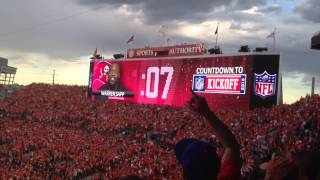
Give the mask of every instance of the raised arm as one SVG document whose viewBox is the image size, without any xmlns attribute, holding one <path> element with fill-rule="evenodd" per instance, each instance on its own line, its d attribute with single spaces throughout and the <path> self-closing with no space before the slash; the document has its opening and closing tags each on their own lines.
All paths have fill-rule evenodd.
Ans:
<svg viewBox="0 0 320 180">
<path fill-rule="evenodd" d="M 212 127 L 213 128 L 213 132 L 219 140 L 225 149 L 222 159 L 222 162 L 226 161 L 224 160 L 229 160 L 236 161 L 240 162 L 240 148 L 238 143 L 237 142 L 235 137 L 225 124 L 221 122 L 217 116 L 210 109 L 206 101 L 203 97 L 196 95 L 192 90 L 192 97 L 188 104 L 189 107 L 193 110 L 199 113 L 205 117 Z"/>
</svg>

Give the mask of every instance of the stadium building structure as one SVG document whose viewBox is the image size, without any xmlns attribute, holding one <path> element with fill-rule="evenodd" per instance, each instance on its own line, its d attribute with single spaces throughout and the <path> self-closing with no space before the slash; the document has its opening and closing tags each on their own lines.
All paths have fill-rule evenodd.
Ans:
<svg viewBox="0 0 320 180">
<path fill-rule="evenodd" d="M 320 32 L 318 32 L 318 33 L 314 35 L 311 39 L 311 49 L 318 49 L 319 51 L 320 47 Z"/>
<path fill-rule="evenodd" d="M 8 59 L 0 57 L 0 99 L 5 98 L 10 92 L 10 90 L 9 86 L 13 84 L 14 82 L 15 75 L 17 70 L 17 68 L 9 66 L 8 65 Z"/>
<path fill-rule="evenodd" d="M 13 84 L 14 82 L 15 75 L 17 70 L 17 68 L 9 66 L 8 65 L 8 59 L 0 57 L 0 86 L 9 85 Z"/>
</svg>

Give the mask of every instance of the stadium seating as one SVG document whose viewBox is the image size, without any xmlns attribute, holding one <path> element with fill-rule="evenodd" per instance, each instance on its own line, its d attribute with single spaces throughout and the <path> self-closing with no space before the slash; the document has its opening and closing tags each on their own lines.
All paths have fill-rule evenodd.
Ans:
<svg viewBox="0 0 320 180">
<path fill-rule="evenodd" d="M 220 154 L 223 150 L 213 134 L 210 127 L 202 117 L 186 108 L 174 108 L 166 106 L 148 105 L 141 105 L 116 101 L 91 101 L 86 96 L 86 88 L 82 86 L 31 84 L 4 100 L 0 102 L 0 179 L 7 179 L 13 178 L 20 179 L 57 179 L 72 178 L 113 179 L 117 177 L 133 174 L 149 179 L 182 179 L 182 170 L 175 158 L 174 149 L 175 143 L 184 138 L 197 138 L 216 145 Z M 241 111 L 233 110 L 217 112 L 217 116 L 232 130 L 241 145 L 241 154 L 243 161 L 242 173 L 244 177 L 253 177 L 258 170 L 258 165 L 270 159 L 272 155 L 282 155 L 288 152 L 319 151 L 320 143 L 320 96 L 316 95 L 302 98 L 294 104 L 274 107 L 270 109 L 258 109 L 250 111 Z"/>
</svg>

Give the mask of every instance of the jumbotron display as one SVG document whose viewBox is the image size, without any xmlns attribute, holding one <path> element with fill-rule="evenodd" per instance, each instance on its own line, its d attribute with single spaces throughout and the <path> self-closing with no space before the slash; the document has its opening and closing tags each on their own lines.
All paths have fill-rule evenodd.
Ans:
<svg viewBox="0 0 320 180">
<path fill-rule="evenodd" d="M 258 107 L 269 107 L 277 103 L 277 88 L 279 68 L 279 54 L 257 53 L 252 53 L 232 55 L 209 55 L 204 53 L 201 44 L 197 45 L 174 46 L 163 48 L 148 48 L 132 49 L 128 50 L 130 57 L 123 59 L 113 59 L 107 60 L 96 59 L 91 61 L 90 66 L 88 93 L 92 98 L 99 99 L 113 99 L 136 103 L 151 104 L 170 105 L 182 107 L 186 105 L 191 96 L 191 90 L 206 98 L 208 103 L 211 108 L 220 109 L 250 109 Z M 186 53 L 185 57 L 182 53 Z"/>
</svg>

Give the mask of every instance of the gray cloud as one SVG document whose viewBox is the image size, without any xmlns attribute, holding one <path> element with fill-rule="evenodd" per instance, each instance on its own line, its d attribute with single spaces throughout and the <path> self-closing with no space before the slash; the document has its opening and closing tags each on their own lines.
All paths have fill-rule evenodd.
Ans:
<svg viewBox="0 0 320 180">
<path fill-rule="evenodd" d="M 295 18 L 296 14 L 275 20 L 274 14 L 266 15 L 262 12 L 278 12 L 277 7 L 270 11 L 270 6 L 266 5 L 264 0 L 254 0 L 250 1 L 240 0 L 215 1 L 209 0 L 193 1 L 171 0 L 159 1 L 154 0 L 142 1 L 143 0 L 111 1 L 93 0 L 89 1 L 79 0 L 70 1 L 58 0 L 53 1 L 31 0 L 22 4 L 20 0 L 0 1 L 0 7 L 4 7 L 0 12 L 0 22 L 2 22 L 0 30 L 0 49 L 9 49 L 13 51 L 45 54 L 54 58 L 66 59 L 75 58 L 91 54 L 96 46 L 105 57 L 115 52 L 122 52 L 131 47 L 142 47 L 146 45 L 156 46 L 162 42 L 157 32 L 163 22 L 174 30 L 182 20 L 191 24 L 208 20 L 233 22 L 230 27 L 224 30 L 222 26 L 219 30 L 222 48 L 225 53 L 236 52 L 241 45 L 248 44 L 252 50 L 258 46 L 271 45 L 271 39 L 264 38 L 277 26 L 277 43 L 282 53 L 283 69 L 289 74 L 293 72 L 300 72 L 309 75 L 316 74 L 320 65 L 319 57 L 320 51 L 311 51 L 309 41 L 313 33 L 319 30 L 317 24 L 303 21 L 299 15 L 300 20 Z M 82 15 L 50 24 L 43 23 L 86 11 L 99 6 L 105 7 L 104 9 L 94 10 Z M 199 42 L 199 39 L 193 39 L 182 36 L 177 31 L 172 38 L 175 43 L 192 42 Z M 240 11 L 254 6 L 258 6 L 258 11 L 262 14 L 249 14 Z M 129 14 L 118 13 L 124 3 L 129 5 Z M 135 41 L 128 46 L 125 42 L 134 33 Z M 224 42 L 224 36 L 232 36 L 231 42 Z M 211 45 L 214 40 L 208 39 L 204 42 Z M 40 24 L 39 28 L 29 29 L 27 28 Z M 302 12 L 302 4 L 296 11 Z M 208 24 L 211 28 L 215 30 L 215 25 Z M 309 4 L 313 0 L 308 0 Z"/>
<path fill-rule="evenodd" d="M 319 76 L 319 70 L 320 64 L 319 60 L 320 52 L 318 51 L 301 48 L 302 49 L 284 49 L 282 52 L 282 69 L 286 72 L 292 73 L 295 72 L 301 73 L 305 74 L 309 76 L 315 76 L 315 75 Z"/>
<path fill-rule="evenodd" d="M 279 14 L 282 10 L 282 8 L 278 5 L 274 4 L 272 5 L 266 6 L 258 9 L 258 12 L 267 13 L 272 13 Z"/>
<path fill-rule="evenodd" d="M 232 0 L 214 0 L 216 1 L 208 0 L 202 0 L 198 1 L 190 0 L 155 0 L 141 1 L 137 0 L 133 1 L 122 1 L 112 0 L 114 1 L 96 0 L 92 1 L 78 0 L 78 2 L 83 5 L 90 6 L 100 4 L 108 4 L 113 6 L 117 8 L 122 5 L 126 4 L 132 6 L 133 11 L 141 10 L 144 14 L 143 19 L 149 24 L 157 24 L 166 21 L 176 20 L 199 21 L 203 20 L 209 12 L 218 7 L 230 4 Z"/>
<path fill-rule="evenodd" d="M 229 29 L 238 30 L 240 30 L 242 27 L 240 23 L 239 22 L 235 22 L 233 21 L 230 25 Z"/>
<path fill-rule="evenodd" d="M 148 40 L 151 37 L 144 34 L 150 34 L 148 28 L 139 29 L 136 24 L 132 22 L 132 16 L 126 17 L 118 13 L 108 6 L 104 9 L 90 11 L 92 7 L 85 7 L 70 3 L 66 3 L 61 0 L 45 2 L 37 0 L 31 1 L 22 6 L 20 1 L 16 0 L 11 1 L 0 1 L 0 7 L 6 7 L 1 10 L 0 15 L 0 22 L 2 22 L 0 32 L 0 49 L 15 49 L 21 52 L 40 53 L 46 54 L 54 58 L 77 58 L 80 56 L 91 54 L 94 48 L 97 47 L 104 50 L 104 53 L 109 53 L 121 50 L 126 48 L 125 43 L 128 37 L 135 33 L 138 38 L 135 43 L 147 44 Z M 75 14 L 80 15 L 65 19 L 63 17 L 69 17 Z M 80 12 L 87 12 L 82 14 Z"/>
<path fill-rule="evenodd" d="M 224 10 L 224 14 L 231 11 L 238 10 L 248 9 L 254 6 L 266 5 L 266 0 L 200 0 L 196 1 L 192 0 L 150 0 L 146 1 L 138 0 L 131 1 L 127 0 L 120 1 L 114 0 L 109 1 L 101 0 L 88 1 L 84 0 L 76 0 L 79 4 L 87 6 L 106 4 L 112 5 L 116 7 L 126 4 L 132 6 L 137 9 L 141 10 L 144 14 L 144 19 L 146 23 L 151 24 L 158 24 L 164 21 L 181 20 L 192 22 L 200 22 L 205 19 L 216 18 L 220 18 L 216 16 L 209 16 L 211 12 L 219 11 L 222 7 Z"/>
<path fill-rule="evenodd" d="M 268 1 L 264 0 L 239 0 L 235 1 L 237 3 L 235 3 L 238 8 L 241 9 L 248 9 L 254 6 L 257 6 L 266 5 L 266 2 Z"/>
<path fill-rule="evenodd" d="M 307 20 L 318 23 L 320 23 L 320 1 L 318 0 L 304 0 L 302 3 L 295 7 L 295 12 L 296 12 L 302 15 L 302 17 L 306 19 Z"/>
<path fill-rule="evenodd" d="M 239 22 L 254 22 L 258 23 L 261 22 L 265 22 L 267 20 L 265 16 L 262 14 L 251 14 L 238 11 L 232 11 L 234 12 L 230 12 L 225 15 L 228 18 L 226 19 L 233 20 Z"/>
<path fill-rule="evenodd" d="M 260 21 L 257 17 L 237 12 L 230 11 L 226 14 L 226 8 L 240 9 L 247 8 L 253 5 L 264 4 L 264 0 L 254 1 L 217 0 L 219 1 L 205 0 L 198 1 L 188 0 L 161 1 L 151 0 L 147 1 L 137 0 L 117 1 L 119 0 L 107 1 L 97 0 L 89 1 L 79 0 L 66 2 L 62 0 L 50 1 L 33 0 L 23 4 L 18 0 L 12 0 L 10 1 L 1 1 L 0 6 L 4 7 L 0 13 L 0 21 L 2 23 L 0 31 L 0 48 L 15 49 L 26 52 L 44 53 L 54 58 L 64 58 L 77 57 L 90 54 L 92 50 L 97 46 L 106 53 L 110 53 L 123 50 L 127 48 L 125 43 L 128 37 L 135 33 L 136 39 L 134 44 L 153 44 L 158 36 L 157 31 L 161 22 L 166 20 L 166 24 L 172 24 L 173 29 L 180 20 L 195 22 L 202 22 L 208 19 L 211 20 L 235 19 L 238 21 L 249 21 L 253 20 Z M 130 5 L 128 10 L 132 13 L 128 16 L 117 14 L 117 9 L 124 4 Z M 143 23 L 148 23 L 150 24 L 138 25 L 132 20 L 136 19 L 145 20 Z M 136 12 L 142 10 L 142 15 L 137 15 Z M 91 10 L 97 7 L 104 7 L 103 9 Z M 225 9 L 223 11 L 215 12 L 219 8 Z M 72 16 L 75 14 L 80 16 Z"/>
<path fill-rule="evenodd" d="M 301 15 L 295 14 L 294 15 L 290 15 L 286 17 L 283 19 L 283 23 L 288 24 L 294 24 L 294 25 L 298 24 L 302 24 L 306 23 L 305 19 L 300 16 Z"/>
<path fill-rule="evenodd" d="M 143 0 L 89 0 L 91 1 L 83 0 L 74 0 L 77 2 L 84 5 L 100 5 L 105 4 L 120 5 L 127 4 L 132 5 L 139 4 L 145 1 Z"/>
<path fill-rule="evenodd" d="M 236 21 L 232 21 L 232 22 L 229 27 L 230 30 L 236 30 L 247 31 L 249 33 L 256 33 L 262 30 L 263 29 L 265 29 L 270 28 L 264 24 L 258 24 L 258 23 L 253 25 L 250 27 L 246 27 L 240 22 Z"/>
</svg>

